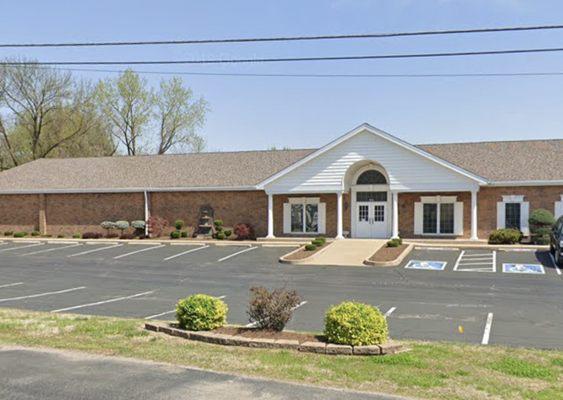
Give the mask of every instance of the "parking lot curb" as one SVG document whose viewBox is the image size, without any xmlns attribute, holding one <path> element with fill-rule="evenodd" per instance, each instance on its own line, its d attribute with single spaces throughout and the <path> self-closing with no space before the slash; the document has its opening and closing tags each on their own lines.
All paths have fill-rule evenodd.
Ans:
<svg viewBox="0 0 563 400">
<path fill-rule="evenodd" d="M 518 251 L 527 250 L 532 251 L 537 250 L 544 251 L 549 249 L 549 246 L 543 245 L 528 245 L 524 244 L 512 245 L 493 245 L 478 242 L 473 244 L 460 242 L 461 243 L 433 243 L 404 240 L 404 244 L 412 244 L 418 247 L 431 249 L 434 248 L 458 250 L 459 249 L 472 249 L 476 250 L 481 249 L 486 250 L 509 251 Z"/>
<path fill-rule="evenodd" d="M 365 265 L 377 267 L 394 267 L 400 265 L 404 260 L 411 252 L 415 246 L 414 244 L 409 244 L 405 250 L 394 260 L 390 261 L 380 262 L 369 260 L 373 255 L 363 261 Z"/>
<path fill-rule="evenodd" d="M 352 346 L 310 341 L 300 343 L 296 340 L 261 338 L 249 338 L 238 335 L 232 335 L 217 333 L 210 331 L 190 331 L 182 329 L 163 323 L 145 322 L 145 329 L 152 332 L 163 333 L 170 336 L 179 337 L 191 340 L 226 346 L 236 346 L 266 349 L 286 349 L 305 352 L 330 355 L 365 356 L 393 354 L 405 350 L 402 344 L 392 341 L 380 345 L 362 346 Z"/>
<path fill-rule="evenodd" d="M 296 253 L 305 247 L 304 245 L 299 247 L 296 249 L 286 254 L 279 258 L 280 263 L 297 265 L 306 264 L 310 261 L 315 257 L 327 250 L 333 242 L 327 242 L 320 250 L 314 253 L 309 256 L 302 259 L 294 260 L 286 259 L 290 256 Z"/>
</svg>

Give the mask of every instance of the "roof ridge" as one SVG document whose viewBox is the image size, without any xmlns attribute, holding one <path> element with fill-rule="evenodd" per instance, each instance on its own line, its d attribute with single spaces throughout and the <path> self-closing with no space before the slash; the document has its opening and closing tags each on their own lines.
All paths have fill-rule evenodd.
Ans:
<svg viewBox="0 0 563 400">
<path fill-rule="evenodd" d="M 479 141 L 457 142 L 434 143 L 430 143 L 416 144 L 417 147 L 424 146 L 448 145 L 454 145 L 477 144 L 484 144 L 513 143 L 536 142 L 544 142 L 563 141 L 563 139 L 549 138 L 551 139 L 524 139 L 504 140 L 490 141 L 492 140 Z"/>
</svg>

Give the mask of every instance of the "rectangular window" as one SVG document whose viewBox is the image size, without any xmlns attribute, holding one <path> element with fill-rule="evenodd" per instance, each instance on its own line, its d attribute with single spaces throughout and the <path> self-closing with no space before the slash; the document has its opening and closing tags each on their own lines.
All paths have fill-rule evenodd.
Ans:
<svg viewBox="0 0 563 400">
<path fill-rule="evenodd" d="M 307 204 L 305 208 L 306 212 L 305 213 L 305 232 L 318 232 L 318 204 Z"/>
<path fill-rule="evenodd" d="M 358 212 L 358 218 L 359 222 L 368 221 L 369 217 L 369 207 L 366 205 L 359 205 Z"/>
<path fill-rule="evenodd" d="M 292 204 L 291 207 L 291 232 L 303 232 L 303 204 Z"/>
<path fill-rule="evenodd" d="M 437 228 L 437 204 L 433 203 L 423 203 L 423 234 L 433 234 L 438 233 Z"/>
<path fill-rule="evenodd" d="M 357 192 L 356 195 L 356 200 L 359 202 L 364 202 L 373 201 L 382 202 L 387 201 L 387 192 Z"/>
<path fill-rule="evenodd" d="M 444 203 L 440 205 L 440 225 L 439 232 L 443 234 L 454 234 L 454 203 Z"/>
<path fill-rule="evenodd" d="M 385 220 L 385 206 L 383 205 L 374 205 L 374 222 L 384 222 Z"/>
<path fill-rule="evenodd" d="M 505 203 L 505 227 L 514 229 L 521 230 L 521 203 Z"/>
</svg>

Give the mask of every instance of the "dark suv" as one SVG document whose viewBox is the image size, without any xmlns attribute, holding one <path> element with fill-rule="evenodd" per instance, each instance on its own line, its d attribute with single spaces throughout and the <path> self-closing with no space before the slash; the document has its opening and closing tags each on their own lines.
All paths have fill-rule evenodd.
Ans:
<svg viewBox="0 0 563 400">
<path fill-rule="evenodd" d="M 554 258 L 556 264 L 563 267 L 563 216 L 561 216 L 556 222 L 551 233 L 550 238 L 551 236 L 550 243 L 550 251 Z"/>
</svg>

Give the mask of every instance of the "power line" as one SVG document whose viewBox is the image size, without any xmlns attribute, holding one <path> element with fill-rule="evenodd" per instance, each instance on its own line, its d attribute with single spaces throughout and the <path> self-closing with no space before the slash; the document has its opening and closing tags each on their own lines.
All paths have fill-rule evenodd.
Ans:
<svg viewBox="0 0 563 400">
<path fill-rule="evenodd" d="M 300 36 L 274 37 L 242 38 L 208 39 L 170 40 L 140 41 L 121 41 L 99 42 L 71 42 L 49 43 L 12 43 L 0 44 L 0 48 L 46 47 L 84 47 L 107 46 L 130 46 L 153 45 L 181 45 L 214 44 L 266 42 L 301 41 L 334 40 L 369 39 L 397 37 L 421 36 L 463 34 L 528 31 L 563 29 L 563 25 L 539 25 L 537 26 L 524 26 L 489 28 L 463 29 L 428 31 L 394 32 L 384 33 L 356 34 L 332 35 Z"/>
<path fill-rule="evenodd" d="M 130 61 L 6 61 L 0 62 L 0 65 L 10 66 L 27 65 L 42 65 L 46 66 L 69 65 L 166 65 L 189 64 L 225 64 L 248 63 L 296 62 L 319 61 L 335 61 L 358 60 L 402 59 L 419 58 L 432 58 L 453 57 L 472 56 L 495 55 L 545 53 L 562 52 L 563 48 L 537 48 L 533 49 L 514 49 L 482 51 L 448 52 L 426 53 L 392 54 L 376 55 L 340 56 L 300 57 L 276 58 L 253 58 L 219 59 L 181 60 L 154 60 L 142 61 L 138 60 Z"/>
<path fill-rule="evenodd" d="M 247 77 L 312 78 L 418 78 L 461 77 L 524 77 L 563 76 L 563 71 L 529 72 L 522 72 L 504 73 L 500 72 L 484 73 L 443 73 L 411 74 L 314 74 L 266 73 L 231 73 L 191 71 L 144 71 L 134 70 L 139 74 L 166 75 L 206 76 Z M 119 70 L 76 68 L 55 68 L 60 70 L 80 72 L 115 73 L 122 73 L 126 70 Z"/>
</svg>

